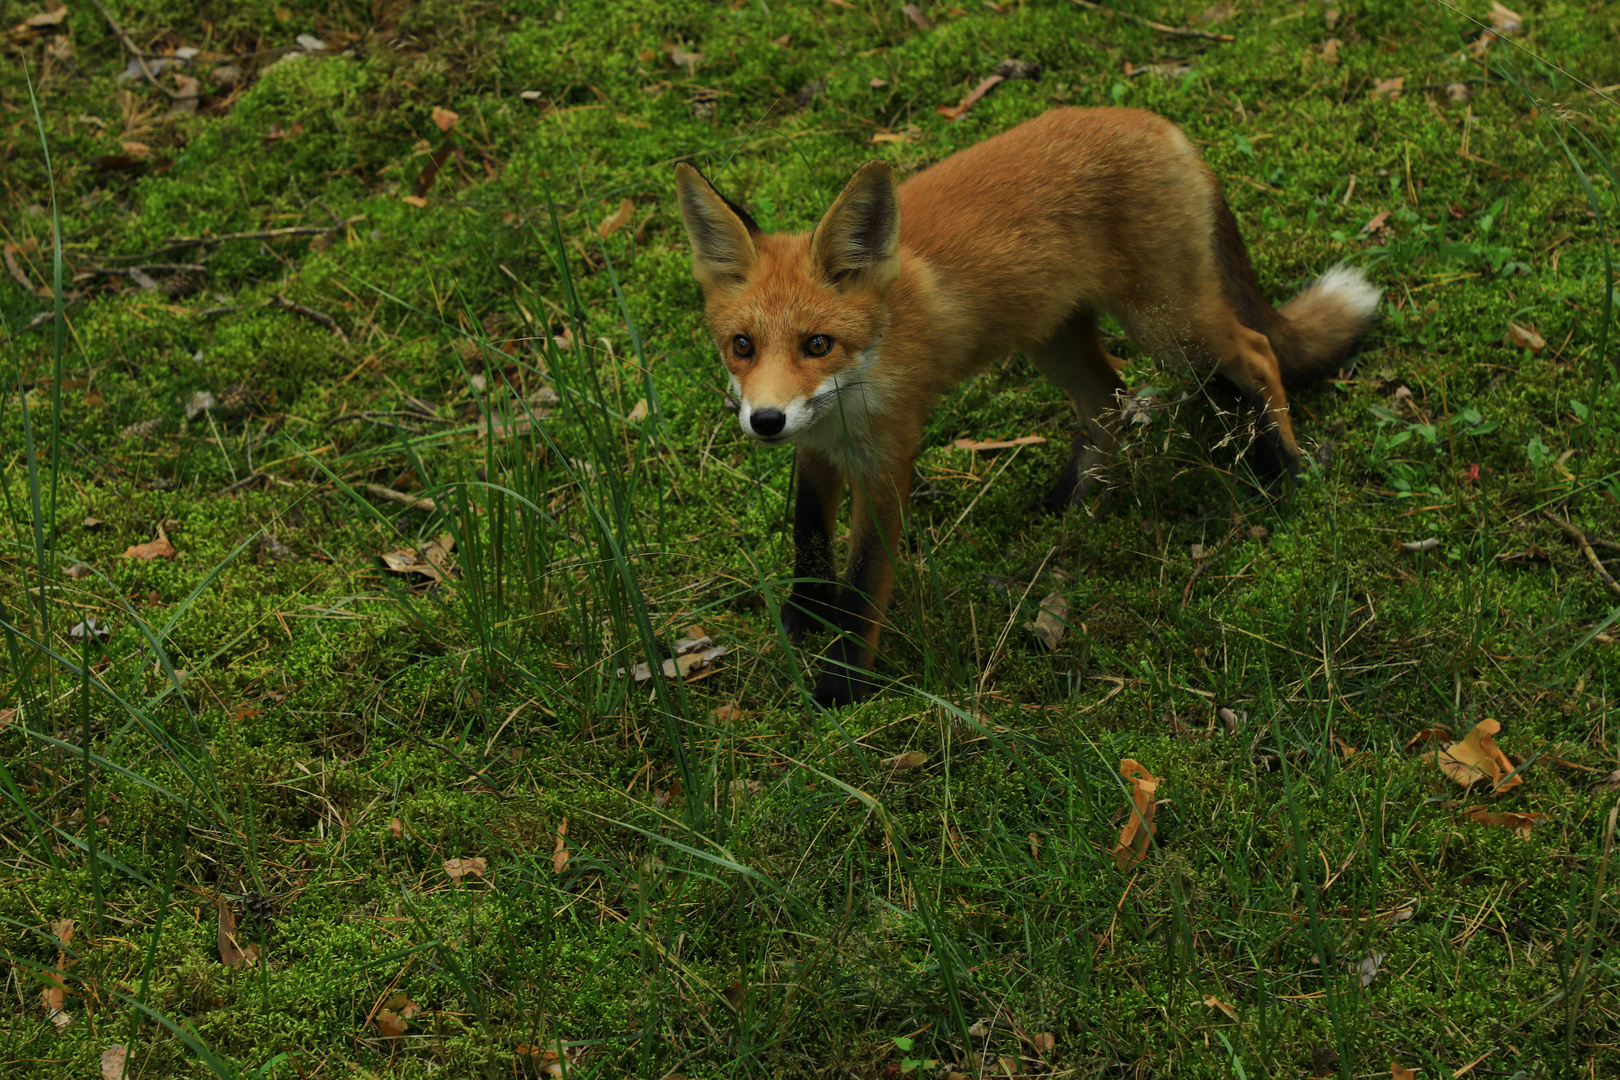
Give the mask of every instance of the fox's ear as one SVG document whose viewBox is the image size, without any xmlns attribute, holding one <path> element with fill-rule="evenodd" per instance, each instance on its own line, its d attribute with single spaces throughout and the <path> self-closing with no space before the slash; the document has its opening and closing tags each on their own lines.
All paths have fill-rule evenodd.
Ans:
<svg viewBox="0 0 1620 1080">
<path fill-rule="evenodd" d="M 811 259 L 829 282 L 838 287 L 862 286 L 887 289 L 900 272 L 899 242 L 900 222 L 894 174 L 886 162 L 873 160 L 859 168 L 815 229 L 811 244 Z"/>
<path fill-rule="evenodd" d="M 744 278 L 758 256 L 752 236 L 759 229 L 745 212 L 721 196 L 695 168 L 682 162 L 675 167 L 679 207 L 692 250 L 694 276 L 704 289 L 738 283 Z"/>
</svg>

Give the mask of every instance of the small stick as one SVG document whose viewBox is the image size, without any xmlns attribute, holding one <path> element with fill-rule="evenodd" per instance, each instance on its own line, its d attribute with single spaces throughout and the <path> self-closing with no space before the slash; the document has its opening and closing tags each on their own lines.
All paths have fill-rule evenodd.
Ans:
<svg viewBox="0 0 1620 1080">
<path fill-rule="evenodd" d="M 469 773 L 489 786 L 493 795 L 500 801 L 513 801 L 518 797 L 505 792 L 492 780 L 486 775 L 468 764 L 456 751 L 441 743 L 407 731 L 406 733 L 420 743 L 443 751 L 449 754 Z"/>
<path fill-rule="evenodd" d="M 149 83 L 172 100 L 178 100 L 180 95 L 163 86 L 147 65 L 145 55 L 135 44 L 129 35 L 112 16 L 100 0 L 92 0 L 93 4 L 103 16 L 109 26 L 136 61 L 142 73 Z M 187 95 L 188 98 L 194 98 L 198 95 Z"/>
<path fill-rule="evenodd" d="M 349 337 L 333 318 L 325 313 L 298 303 L 280 294 L 273 294 L 268 301 L 272 304 L 276 305 L 317 322 L 326 327 L 345 343 L 349 343 Z"/>
<path fill-rule="evenodd" d="M 432 498 L 415 496 L 381 485 L 368 483 L 362 486 L 368 494 L 384 500 L 401 504 L 411 509 L 437 513 L 438 507 Z"/>
<path fill-rule="evenodd" d="M 1213 33 L 1194 29 L 1173 27 L 1146 19 L 1131 13 L 1119 11 L 1102 4 L 1095 3 L 1088 0 L 1073 0 L 1077 5 L 1087 9 L 1101 12 L 1142 25 L 1169 36 L 1207 40 L 1224 43 L 1236 41 L 1235 35 Z"/>
<path fill-rule="evenodd" d="M 1607 586 L 1610 591 L 1620 597 L 1620 585 L 1600 560 L 1584 533 L 1568 521 L 1558 516 L 1550 510 L 1544 510 L 1544 516 L 1560 528 L 1569 540 L 1576 544 L 1595 571 L 1600 581 Z"/>
<path fill-rule="evenodd" d="M 337 225 L 323 227 L 313 226 L 300 226 L 225 234 L 213 237 L 173 237 L 166 245 L 150 251 L 132 255 L 113 254 L 106 257 L 120 259 L 145 259 L 164 253 L 189 247 L 206 246 L 231 241 L 272 239 L 290 236 L 329 234 L 364 219 L 364 214 Z"/>
</svg>

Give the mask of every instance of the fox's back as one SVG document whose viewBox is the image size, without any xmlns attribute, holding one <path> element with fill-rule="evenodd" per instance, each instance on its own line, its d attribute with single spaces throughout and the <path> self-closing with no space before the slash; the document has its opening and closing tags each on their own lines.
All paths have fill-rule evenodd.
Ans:
<svg viewBox="0 0 1620 1080">
<path fill-rule="evenodd" d="M 962 151 L 908 179 L 899 188 L 902 245 L 936 269 L 951 303 L 973 307 L 975 323 L 993 336 L 1040 341 L 1080 304 L 1107 304 L 1108 294 L 1146 284 L 1134 280 L 1144 273 L 1157 273 L 1186 253 L 1143 249 L 1209 235 L 1213 204 L 1210 176 L 1192 146 L 1173 124 L 1148 112 L 1110 108 L 1053 110 Z"/>
</svg>

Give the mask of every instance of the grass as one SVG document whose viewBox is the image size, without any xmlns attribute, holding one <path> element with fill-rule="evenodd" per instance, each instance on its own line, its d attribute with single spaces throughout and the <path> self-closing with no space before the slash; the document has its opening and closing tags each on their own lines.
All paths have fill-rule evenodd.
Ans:
<svg viewBox="0 0 1620 1080">
<path fill-rule="evenodd" d="M 119 1044 L 133 1076 L 1177 1076 L 1417 1076 L 1603 1077 L 1620 1067 L 1613 875 L 1617 597 L 1586 556 L 1616 567 L 1620 503 L 1614 311 L 1616 14 L 1604 4 L 1521 5 L 1523 30 L 1474 52 L 1484 7 L 1280 4 L 1140 6 L 1143 17 L 1235 38 L 1182 39 L 1065 2 L 926 8 L 926 31 L 893 4 L 271 5 L 218 6 L 151 3 L 107 11 L 154 58 L 196 47 L 197 109 L 173 70 L 120 80 L 130 57 L 96 6 L 74 5 L 58 28 L 11 35 L 0 81 L 6 374 L 0 397 L 0 955 L 0 1069 L 13 1076 L 88 1075 Z M 808 228 L 859 162 L 880 155 L 908 173 L 1058 103 L 1150 107 L 1181 123 L 1223 181 L 1267 289 L 1278 300 L 1340 259 L 1365 268 L 1386 292 L 1385 318 L 1352 371 L 1295 399 L 1296 425 L 1315 454 L 1309 477 L 1275 500 L 1248 483 L 1219 398 L 1179 403 L 1193 382 L 1114 343 L 1154 408 L 1125 444 L 1097 513 L 1031 521 L 1020 510 L 1058 469 L 1069 424 L 1060 394 L 1015 357 L 953 395 L 929 422 L 878 697 L 833 714 L 809 706 L 814 659 L 787 648 L 777 615 L 789 569 L 789 457 L 747 444 L 726 411 L 672 195 L 672 163 L 694 159 L 769 229 Z M 1490 718 L 1525 784 L 1496 800 L 1445 779 L 1422 732 Z M 1158 777 L 1157 831 L 1146 860 L 1121 871 L 1109 853 L 1132 803 L 1122 758 Z M 729 653 L 696 678 L 635 683 L 626 672 L 698 624 Z M 938 115 L 1009 55 L 1042 64 L 1039 80 L 1004 82 L 955 123 Z M 1051 652 L 1025 627 L 1052 591 L 1069 601 L 1070 630 Z M 221 963 L 219 903 L 258 963 Z M 1473 820 L 1469 808 L 1541 814 L 1526 835 Z M 952 441 L 1035 435 L 1049 443 L 975 454 Z M 1510 323 L 1537 331 L 1541 349 L 1509 345 Z M 127 555 L 162 536 L 172 557 Z M 39 10 L 6 0 L 6 28 Z M 627 198 L 628 225 L 597 231 Z"/>
</svg>

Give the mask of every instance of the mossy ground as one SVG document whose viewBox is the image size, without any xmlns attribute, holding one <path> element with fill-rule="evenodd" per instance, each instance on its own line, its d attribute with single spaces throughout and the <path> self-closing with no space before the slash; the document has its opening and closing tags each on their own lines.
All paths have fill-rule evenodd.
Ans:
<svg viewBox="0 0 1620 1080">
<path fill-rule="evenodd" d="M 14 270 L 0 287 L 9 368 L 0 404 L 4 494 L 0 949 L 7 957 L 0 1071 L 83 1077 L 112 1043 L 128 1043 L 132 1076 L 530 1075 L 557 1046 L 579 1076 L 898 1075 L 1377 1076 L 1398 1060 L 1422 1076 L 1614 1076 L 1620 1065 L 1612 883 L 1598 888 L 1613 791 L 1616 597 L 1545 512 L 1573 521 L 1612 568 L 1620 530 L 1614 330 L 1602 328 L 1614 221 L 1619 14 L 1608 4 L 1522 4 L 1523 31 L 1472 54 L 1486 6 L 1166 2 L 1142 16 L 1235 39 L 1177 38 L 1064 1 L 925 7 L 932 28 L 877 3 L 274 4 L 107 6 L 154 57 L 191 46 L 203 98 L 188 112 L 138 75 L 96 6 L 73 4 L 59 29 L 7 39 L 0 200 Z M 1223 181 L 1265 286 L 1278 300 L 1340 259 L 1365 267 L 1386 293 L 1385 318 L 1353 369 L 1293 405 L 1316 466 L 1275 500 L 1249 481 L 1220 392 L 1157 411 L 1127 441 L 1097 514 L 1031 520 L 1022 508 L 1060 466 L 1069 423 L 1060 394 L 1015 357 L 954 394 L 929 423 L 884 674 L 893 688 L 838 715 L 808 708 L 802 681 L 814 661 L 784 649 L 772 617 L 788 572 L 789 456 L 748 445 L 727 412 L 672 198 L 671 164 L 694 159 L 769 229 L 808 228 L 859 162 L 880 155 L 908 173 L 1058 103 L 1153 108 L 1184 126 Z M 1457 789 L 1410 738 L 1438 724 L 1459 735 L 1490 716 L 1526 779 L 1499 807 L 1548 815 L 1523 838 L 1464 816 L 1489 798 Z M 709 677 L 652 691 L 615 674 L 695 621 L 731 651 Z M 1116 767 L 1128 756 L 1161 777 L 1158 840 L 1143 866 L 1120 873 L 1109 856 L 1128 801 Z M 378 556 L 451 532 L 458 571 L 439 585 L 385 571 Z M 1042 64 L 1039 80 L 1004 82 L 955 123 L 938 115 L 1007 56 Z M 52 199 L 26 72 L 50 150 L 69 304 L 51 321 Z M 1195 386 L 1118 342 L 1133 384 L 1174 403 Z M 1053 589 L 1067 597 L 1074 626 L 1051 654 L 1024 627 Z M 233 971 L 218 961 L 218 897 L 263 963 Z M 401 990 L 424 1009 L 390 1040 L 374 1018 Z M 978 455 L 951 442 L 1035 434 L 1049 443 Z M 367 483 L 434 498 L 432 513 L 373 498 Z M 52 971 L 66 982 L 64 1027 L 40 1006 Z M 122 556 L 162 532 L 177 553 L 151 562 Z M 1504 344 L 1510 320 L 1541 332 L 1539 353 Z M 628 197 L 634 219 L 603 242 L 596 226 Z M 452 881 L 445 860 L 477 857 L 485 870 Z M 6 28 L 40 9 L 4 0 Z"/>
</svg>

